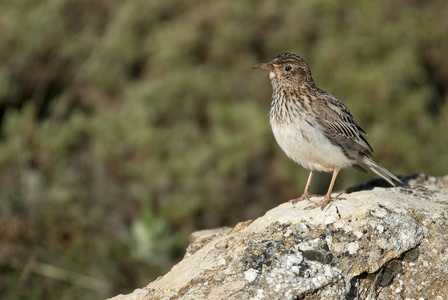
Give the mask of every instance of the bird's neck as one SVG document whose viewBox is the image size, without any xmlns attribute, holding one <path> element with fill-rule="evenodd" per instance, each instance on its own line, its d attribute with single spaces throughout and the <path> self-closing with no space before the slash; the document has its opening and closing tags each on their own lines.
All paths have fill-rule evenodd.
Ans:
<svg viewBox="0 0 448 300">
<path fill-rule="evenodd" d="M 313 93 L 318 90 L 313 81 L 305 81 L 302 85 L 290 86 L 275 84 L 272 85 L 273 89 L 270 116 L 271 122 L 282 123 L 287 123 L 296 122 L 301 115 L 304 109 L 309 109 L 313 106 L 312 99 L 316 97 Z"/>
<path fill-rule="evenodd" d="M 303 99 L 299 93 L 297 89 L 285 88 L 273 87 L 272 102 L 271 101 L 270 117 L 271 123 L 282 124 L 289 124 L 295 121 L 299 115 L 300 111 L 303 106 Z"/>
</svg>

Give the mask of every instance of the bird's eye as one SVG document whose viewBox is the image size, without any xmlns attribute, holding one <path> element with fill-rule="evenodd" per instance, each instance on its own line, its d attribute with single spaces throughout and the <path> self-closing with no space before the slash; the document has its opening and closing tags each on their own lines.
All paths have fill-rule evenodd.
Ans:
<svg viewBox="0 0 448 300">
<path fill-rule="evenodd" d="M 286 66 L 284 70 L 286 71 L 290 71 L 292 68 L 292 67 L 288 65 L 289 66 Z"/>
</svg>

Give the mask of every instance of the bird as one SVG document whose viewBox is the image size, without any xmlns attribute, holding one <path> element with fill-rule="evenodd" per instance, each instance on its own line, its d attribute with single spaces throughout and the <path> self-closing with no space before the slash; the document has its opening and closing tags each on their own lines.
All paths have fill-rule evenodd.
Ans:
<svg viewBox="0 0 448 300">
<path fill-rule="evenodd" d="M 360 164 L 364 165 L 387 181 L 392 186 L 403 185 L 402 181 L 389 171 L 377 163 L 372 158 L 372 148 L 365 138 L 367 134 L 355 121 L 349 110 L 339 99 L 317 87 L 312 77 L 310 68 L 304 59 L 295 54 L 287 53 L 282 53 L 269 62 L 255 65 L 252 69 L 263 69 L 269 71 L 269 77 L 272 87 L 272 98 L 269 116 L 272 130 L 276 141 L 289 158 L 309 171 L 309 175 L 303 194 L 299 198 L 289 201 L 294 204 L 300 201 L 307 200 L 318 195 L 311 194 L 309 190 L 314 172 L 332 172 L 332 176 L 328 191 L 322 201 L 305 209 L 313 209 L 319 207 L 323 210 L 329 203 L 340 199 L 331 196 L 335 181 L 340 170 L 347 167 L 352 167 L 363 172 L 367 172 Z"/>
</svg>

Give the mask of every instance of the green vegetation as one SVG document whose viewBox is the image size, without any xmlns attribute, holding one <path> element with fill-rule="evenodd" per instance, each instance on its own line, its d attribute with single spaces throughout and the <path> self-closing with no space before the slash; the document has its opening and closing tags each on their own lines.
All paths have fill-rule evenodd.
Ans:
<svg viewBox="0 0 448 300">
<path fill-rule="evenodd" d="M 188 234 L 195 230 L 228 225 L 261 215 L 269 208 L 301 194 L 308 174 L 284 155 L 275 142 L 270 130 L 268 117 L 271 89 L 266 73 L 250 70 L 251 65 L 269 60 L 283 52 L 297 53 L 309 62 L 317 85 L 340 98 L 349 107 L 359 124 L 367 131 L 378 162 L 397 174 L 423 172 L 434 175 L 446 175 L 448 163 L 448 54 L 448 5 L 444 0 L 395 2 L 385 1 L 195 1 L 40 0 L 1 0 L 0 5 L 0 267 L 0 299 L 96 299 L 128 292 L 154 279 L 182 257 Z M 337 185 L 341 189 L 376 175 L 347 170 L 340 174 Z M 325 176 L 317 180 L 313 192 L 325 190 L 329 183 Z"/>
</svg>

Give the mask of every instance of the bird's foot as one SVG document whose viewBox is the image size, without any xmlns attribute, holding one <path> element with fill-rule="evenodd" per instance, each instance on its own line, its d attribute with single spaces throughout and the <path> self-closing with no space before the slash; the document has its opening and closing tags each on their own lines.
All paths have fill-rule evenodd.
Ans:
<svg viewBox="0 0 448 300">
<path fill-rule="evenodd" d="M 328 196 L 325 196 L 325 198 L 323 200 L 316 204 L 306 207 L 305 210 L 311 210 L 320 207 L 322 211 L 330 202 L 332 202 L 340 200 L 345 200 L 345 198 L 340 198 Z"/>
<path fill-rule="evenodd" d="M 306 200 L 310 201 L 310 199 L 308 198 L 315 197 L 319 197 L 319 195 L 308 193 L 310 192 L 305 192 L 301 197 L 294 199 L 289 200 L 288 202 L 294 204 L 298 203 L 298 202 Z"/>
</svg>

